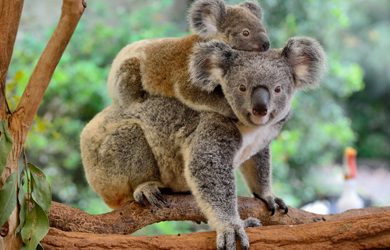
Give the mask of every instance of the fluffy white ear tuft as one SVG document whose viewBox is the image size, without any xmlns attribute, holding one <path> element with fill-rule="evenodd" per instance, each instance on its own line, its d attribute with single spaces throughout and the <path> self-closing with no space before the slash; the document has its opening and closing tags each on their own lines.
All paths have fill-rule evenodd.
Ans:
<svg viewBox="0 0 390 250">
<path fill-rule="evenodd" d="M 263 20 L 263 14 L 262 9 L 258 3 L 254 1 L 244 1 L 246 2 L 242 2 L 239 6 L 247 9 L 250 11 L 261 21 Z"/>
<path fill-rule="evenodd" d="M 236 56 L 236 52 L 232 50 L 232 48 L 226 44 L 222 42 L 215 40 L 205 43 L 199 43 L 194 47 L 193 52 L 190 58 L 189 66 L 190 76 L 190 83 L 196 86 L 205 91 L 211 92 L 219 85 L 223 82 L 223 77 Z"/>
<path fill-rule="evenodd" d="M 296 87 L 305 89 L 309 89 L 318 87 L 321 79 L 326 68 L 326 55 L 322 47 L 319 42 L 312 38 L 290 38 L 287 42 L 285 46 L 282 51 L 282 55 L 287 59 L 292 68 Z"/>
<path fill-rule="evenodd" d="M 189 19 L 190 25 L 194 32 L 200 36 L 205 39 L 212 39 L 218 32 L 219 26 L 223 21 L 226 15 L 227 10 L 226 9 L 226 3 L 222 0 L 196 0 L 191 6 L 189 10 L 188 19 Z"/>
</svg>

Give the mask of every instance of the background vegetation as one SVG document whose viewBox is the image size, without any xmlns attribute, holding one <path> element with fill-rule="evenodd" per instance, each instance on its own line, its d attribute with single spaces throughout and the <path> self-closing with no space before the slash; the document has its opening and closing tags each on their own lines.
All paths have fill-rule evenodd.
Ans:
<svg viewBox="0 0 390 250">
<path fill-rule="evenodd" d="M 345 146 L 356 146 L 360 157 L 390 159 L 390 81 L 388 47 L 390 36 L 390 1 L 347 1 L 293 0 L 289 1 L 275 0 L 259 0 L 264 12 L 264 20 L 273 48 L 282 48 L 288 38 L 294 36 L 308 36 L 317 38 L 325 48 L 328 56 L 328 72 L 320 89 L 297 94 L 293 103 L 293 113 L 277 140 L 272 143 L 275 192 L 286 200 L 289 205 L 297 207 L 322 195 L 339 193 L 341 189 L 341 168 L 334 168 L 330 174 L 334 179 L 325 177 L 315 169 L 340 162 Z M 110 211 L 88 185 L 85 179 L 79 151 L 79 136 L 83 128 L 95 115 L 112 102 L 106 89 L 106 81 L 112 60 L 122 47 L 135 41 L 160 37 L 179 37 L 191 34 L 185 22 L 185 9 L 179 9 L 179 3 L 186 0 L 140 1 L 129 1 L 123 5 L 123 1 L 95 1 L 88 2 L 88 7 L 53 77 L 26 143 L 29 161 L 43 168 L 52 186 L 53 200 L 77 207 L 90 213 L 100 213 Z M 18 37 L 8 77 L 7 94 L 11 108 L 15 108 L 30 75 L 54 27 L 46 30 L 29 27 Z M 185 233 L 195 229 L 195 224 L 189 223 L 164 222 L 144 229 L 139 234 Z M 240 195 L 249 196 L 241 179 L 238 174 L 238 189 Z M 228 0 L 228 4 L 238 4 L 238 0 Z"/>
</svg>

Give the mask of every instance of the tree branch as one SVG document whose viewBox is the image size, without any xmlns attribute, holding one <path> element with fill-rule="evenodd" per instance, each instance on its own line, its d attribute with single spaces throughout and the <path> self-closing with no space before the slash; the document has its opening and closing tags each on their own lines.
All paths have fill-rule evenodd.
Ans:
<svg viewBox="0 0 390 250">
<path fill-rule="evenodd" d="M 44 94 L 61 57 L 68 43 L 71 38 L 87 4 L 82 0 L 63 0 L 62 11 L 59 22 L 55 30 L 37 64 L 31 76 L 16 110 L 9 118 L 9 130 L 13 139 L 13 149 L 8 158 L 6 167 L 1 177 L 0 186 L 0 190 L 5 181 L 12 172 L 17 170 L 17 163 L 27 136 L 28 131 L 37 112 Z M 1 11 L 0 28 L 6 27 L 0 31 L 1 39 L 5 36 L 5 41 L 0 41 L 1 49 L 4 44 L 4 50 L 0 49 L 1 74 L 1 82 L 5 84 L 5 79 L 11 57 L 20 17 L 23 1 L 19 0 L 11 1 L 0 1 Z M 20 248 L 20 237 L 15 235 L 15 231 L 19 223 L 18 218 L 19 210 L 17 205 L 12 214 L 4 225 L 8 232 L 6 237 L 0 237 L 0 248 L 11 249 Z M 0 93 L 0 102 L 1 114 L 0 118 L 4 118 L 4 95 Z"/>
<path fill-rule="evenodd" d="M 373 249 L 386 248 L 390 247 L 390 212 L 384 212 L 363 216 L 340 219 L 330 221 L 300 225 L 268 226 L 256 228 L 250 228 L 245 230 L 249 238 L 252 249 Z M 45 249 L 158 249 L 215 249 L 216 245 L 215 241 L 216 237 L 215 232 L 208 232 L 178 235 L 142 236 L 138 236 L 103 234 L 98 235 L 75 232 L 66 232 L 53 228 L 51 228 L 48 234 L 41 243 Z"/>
<path fill-rule="evenodd" d="M 160 209 L 154 206 L 145 207 L 136 202 L 128 202 L 121 207 L 109 213 L 98 215 L 90 215 L 78 209 L 54 202 L 48 215 L 51 226 L 64 231 L 103 234 L 130 234 L 148 225 L 163 221 L 182 221 L 187 220 L 208 222 L 202 214 L 195 201 L 192 195 L 174 194 L 176 195 L 163 195 L 168 201 L 167 205 Z M 287 215 L 277 211 L 274 216 L 269 216 L 269 212 L 264 202 L 258 199 L 239 197 L 238 202 L 239 213 L 242 219 L 250 217 L 258 218 L 264 226 L 273 225 L 292 225 L 305 224 L 366 215 L 374 213 L 390 211 L 390 207 L 375 207 L 358 210 L 351 210 L 341 214 L 325 215 L 318 215 L 301 210 L 289 207 L 289 211 Z"/>
<path fill-rule="evenodd" d="M 39 60 L 31 76 L 24 92 L 13 116 L 14 119 L 19 119 L 21 126 L 17 128 L 22 131 L 21 135 L 21 144 L 23 145 L 27 136 L 28 131 L 37 112 L 43 98 L 45 92 L 49 84 L 55 69 L 57 66 L 73 34 L 86 6 L 85 0 L 63 0 L 62 11 L 60 19 L 58 24 Z"/>
<path fill-rule="evenodd" d="M 0 63 L 0 120 L 4 120 L 6 118 L 4 115 L 9 116 L 10 112 L 7 102 L 6 104 L 5 94 L 6 78 L 13 51 L 15 41 L 18 30 L 21 15 L 24 2 L 24 0 L 14 0 L 12 1 L 0 1 Z M 0 189 L 2 185 L 0 182 Z"/>
</svg>

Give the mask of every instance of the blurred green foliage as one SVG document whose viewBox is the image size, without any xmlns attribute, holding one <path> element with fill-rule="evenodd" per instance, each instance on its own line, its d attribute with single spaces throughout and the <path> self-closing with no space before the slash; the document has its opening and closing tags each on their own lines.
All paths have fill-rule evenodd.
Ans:
<svg viewBox="0 0 390 250">
<path fill-rule="evenodd" d="M 319 90 L 297 93 L 293 103 L 292 118 L 286 124 L 276 141 L 272 142 L 275 193 L 284 198 L 289 205 L 297 206 L 333 189 L 313 181 L 311 169 L 328 164 L 341 159 L 344 147 L 356 144 L 360 155 L 368 157 L 380 157 L 390 159 L 389 124 L 389 107 L 390 77 L 388 70 L 390 57 L 380 56 L 386 48 L 389 34 L 389 23 L 390 7 L 388 1 L 377 1 L 373 4 L 361 1 L 279 0 L 264 0 L 260 2 L 264 12 L 264 20 L 273 48 L 283 47 L 288 38 L 294 36 L 308 36 L 317 38 L 325 48 L 328 58 L 328 71 Z M 106 82 L 111 62 L 122 47 L 135 41 L 160 37 L 181 37 L 189 34 L 166 16 L 168 10 L 174 8 L 172 0 L 148 1 L 143 5 L 139 3 L 130 13 L 124 8 L 118 7 L 114 8 L 115 2 L 94 1 L 87 8 L 94 16 L 83 17 L 54 74 L 41 106 L 26 144 L 30 161 L 42 166 L 52 186 L 53 200 L 77 207 L 90 213 L 110 211 L 88 185 L 85 179 L 79 151 L 79 136 L 86 123 L 112 102 L 106 89 Z M 9 74 L 13 80 L 8 81 L 7 92 L 11 107 L 15 108 L 36 63 L 53 29 L 50 29 L 42 39 L 27 33 L 16 44 Z M 164 222 L 141 230 L 138 234 L 183 233 L 203 229 L 193 224 L 185 224 L 178 222 Z M 250 196 L 239 174 L 237 174 L 238 195 Z M 238 0 L 228 0 L 228 4 L 238 4 Z"/>
</svg>

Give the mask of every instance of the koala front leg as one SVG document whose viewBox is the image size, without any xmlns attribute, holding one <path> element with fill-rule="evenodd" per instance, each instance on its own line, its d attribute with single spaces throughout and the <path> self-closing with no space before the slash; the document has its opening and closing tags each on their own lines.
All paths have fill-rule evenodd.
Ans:
<svg viewBox="0 0 390 250">
<path fill-rule="evenodd" d="M 205 126 L 197 129 L 196 135 L 193 139 L 186 155 L 184 155 L 185 163 L 185 174 L 186 180 L 200 208 L 217 232 L 217 245 L 218 249 L 225 249 L 229 250 L 236 249 L 236 244 L 235 240 L 237 236 L 242 249 L 249 249 L 249 240 L 245 232 L 244 228 L 250 226 L 261 226 L 261 222 L 254 218 L 250 218 L 245 221 L 240 219 L 237 207 L 237 200 L 235 178 L 233 163 L 233 159 L 235 151 L 234 149 L 240 142 L 230 138 L 231 132 L 226 124 L 215 127 L 211 123 L 209 127 Z"/>
<path fill-rule="evenodd" d="M 115 89 L 119 103 L 123 107 L 127 108 L 133 104 L 139 103 L 143 101 L 144 96 L 146 93 L 143 88 L 141 75 L 140 68 L 140 62 L 138 58 L 134 57 L 123 61 L 120 66 L 118 71 L 116 72 L 115 81 Z"/>
<path fill-rule="evenodd" d="M 288 213 L 288 208 L 283 200 L 275 195 L 272 188 L 272 176 L 271 155 L 269 145 L 241 165 L 239 169 L 243 176 L 251 193 L 257 198 L 262 199 L 266 204 L 272 215 L 274 214 L 277 207 L 280 209 L 284 210 L 284 213 Z"/>
</svg>

